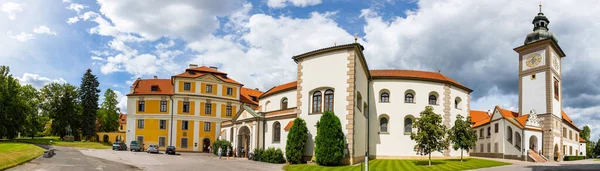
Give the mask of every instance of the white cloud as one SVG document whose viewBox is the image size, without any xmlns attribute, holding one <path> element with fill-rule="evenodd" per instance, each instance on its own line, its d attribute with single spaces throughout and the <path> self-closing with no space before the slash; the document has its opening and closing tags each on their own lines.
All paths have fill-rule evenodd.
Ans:
<svg viewBox="0 0 600 171">
<path fill-rule="evenodd" d="M 77 17 L 72 17 L 68 18 L 67 23 L 69 24 L 73 24 L 79 21 L 80 20 L 79 17 L 75 16 Z"/>
<path fill-rule="evenodd" d="M 25 42 L 29 40 L 35 39 L 35 36 L 33 34 L 21 32 L 21 33 L 17 35 L 13 35 L 11 30 L 6 33 L 10 38 L 23 42 Z"/>
<path fill-rule="evenodd" d="M 63 3 L 71 3 L 71 0 L 62 0 Z"/>
<path fill-rule="evenodd" d="M 85 5 L 75 3 L 71 3 L 68 7 L 65 8 L 78 12 L 76 13 L 79 14 L 81 10 L 82 10 L 88 7 L 89 6 L 83 6 Z"/>
<path fill-rule="evenodd" d="M 57 33 L 50 30 L 51 29 L 46 26 L 39 26 L 38 28 L 34 28 L 33 31 L 33 32 L 38 34 L 42 34 L 57 35 Z"/>
<path fill-rule="evenodd" d="M 118 103 L 116 107 L 119 108 L 121 113 L 127 113 L 127 96 L 123 95 L 120 91 L 113 90 L 117 96 Z"/>
<path fill-rule="evenodd" d="M 288 3 L 292 4 L 293 6 L 300 7 L 312 6 L 317 5 L 322 3 L 322 0 L 268 0 L 267 3 L 267 5 L 271 8 L 281 8 L 286 7 Z"/>
<path fill-rule="evenodd" d="M 39 89 L 48 84 L 53 83 L 61 83 L 59 84 L 68 83 L 62 78 L 56 79 L 52 79 L 38 75 L 39 74 L 24 73 L 22 77 L 17 77 L 17 78 L 21 84 L 27 84 L 31 85 L 36 88 Z"/>
<path fill-rule="evenodd" d="M 19 12 L 23 12 L 22 5 L 17 3 L 11 2 L 7 2 L 1 5 L 3 6 L 0 7 L 0 11 L 5 12 L 10 20 L 15 20 L 16 18 L 16 13 Z"/>
</svg>

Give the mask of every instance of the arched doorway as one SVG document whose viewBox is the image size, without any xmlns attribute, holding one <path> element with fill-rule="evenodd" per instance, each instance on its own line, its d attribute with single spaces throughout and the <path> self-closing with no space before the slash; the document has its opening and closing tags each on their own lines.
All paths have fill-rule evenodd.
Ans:
<svg viewBox="0 0 600 171">
<path fill-rule="evenodd" d="M 207 152 L 209 152 L 208 148 L 210 145 L 210 139 L 208 138 L 204 138 L 203 141 L 203 152 L 209 153 Z"/>
<path fill-rule="evenodd" d="M 559 160 L 558 156 L 559 154 L 558 144 L 555 144 L 554 151 L 554 157 L 556 161 L 560 161 Z"/>
<path fill-rule="evenodd" d="M 532 135 L 529 139 L 529 149 L 530 149 L 537 153 L 538 152 L 538 148 L 537 143 L 538 145 L 538 140 L 536 136 L 534 135 Z"/>
<path fill-rule="evenodd" d="M 240 128 L 238 135 L 238 143 L 237 148 L 240 152 L 239 155 L 246 158 L 248 157 L 247 153 L 248 154 L 250 146 L 250 129 L 246 126 L 244 126 Z"/>
</svg>

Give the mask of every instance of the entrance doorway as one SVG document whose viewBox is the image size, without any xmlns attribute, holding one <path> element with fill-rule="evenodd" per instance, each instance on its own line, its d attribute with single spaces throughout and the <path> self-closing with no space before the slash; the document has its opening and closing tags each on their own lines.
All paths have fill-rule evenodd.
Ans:
<svg viewBox="0 0 600 171">
<path fill-rule="evenodd" d="M 554 157 L 556 161 L 559 161 L 559 157 L 558 159 L 559 156 L 559 153 L 558 144 L 555 144 L 554 151 Z"/>
<path fill-rule="evenodd" d="M 532 135 L 529 139 L 529 149 L 533 150 L 534 152 L 538 153 L 538 145 L 537 147 L 538 140 L 536 136 Z"/>
<path fill-rule="evenodd" d="M 238 135 L 238 143 L 237 148 L 239 151 L 239 155 L 242 157 L 246 158 L 249 156 L 247 155 L 250 149 L 250 131 L 248 127 L 246 126 L 244 126 L 240 128 Z"/>
<path fill-rule="evenodd" d="M 203 141 L 203 152 L 209 153 L 209 149 L 208 148 L 210 145 L 210 139 L 208 138 L 204 138 Z"/>
</svg>

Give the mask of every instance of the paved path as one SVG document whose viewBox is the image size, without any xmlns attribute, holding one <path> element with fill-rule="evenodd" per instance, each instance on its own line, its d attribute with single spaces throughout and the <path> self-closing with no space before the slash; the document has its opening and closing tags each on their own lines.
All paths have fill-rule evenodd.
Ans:
<svg viewBox="0 0 600 171">
<path fill-rule="evenodd" d="M 503 159 L 483 158 L 481 159 L 493 160 L 512 163 L 514 165 L 503 166 L 490 168 L 478 169 L 474 171 L 600 171 L 600 162 L 596 161 L 593 159 L 573 161 L 552 162 L 538 163 L 528 162 L 513 160 Z"/>
<path fill-rule="evenodd" d="M 9 169 L 9 171 L 71 171 L 94 170 L 124 171 L 131 170 L 142 170 L 132 165 L 130 165 L 116 162 L 89 156 L 82 154 L 79 150 L 67 147 L 54 146 L 56 155 L 51 158 L 46 158 L 40 157 L 22 165 Z"/>
<path fill-rule="evenodd" d="M 243 159 L 234 159 L 226 160 L 225 158 L 219 159 L 212 154 L 200 153 L 182 153 L 179 155 L 149 154 L 145 152 L 115 151 L 110 150 L 86 149 L 80 149 L 81 152 L 87 155 L 136 166 L 145 170 L 158 170 L 162 171 L 166 170 L 170 171 L 183 170 L 202 170 L 235 171 L 273 171 L 282 170 L 284 164 L 272 164 L 268 163 L 251 161 Z"/>
</svg>

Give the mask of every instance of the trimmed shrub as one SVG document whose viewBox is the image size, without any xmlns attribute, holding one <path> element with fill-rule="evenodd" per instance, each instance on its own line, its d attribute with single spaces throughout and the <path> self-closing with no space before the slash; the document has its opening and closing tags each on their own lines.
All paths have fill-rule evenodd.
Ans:
<svg viewBox="0 0 600 171">
<path fill-rule="evenodd" d="M 229 141 L 223 140 L 215 140 L 217 141 L 213 142 L 211 149 L 213 154 L 216 155 L 218 155 L 218 150 L 220 146 L 222 148 L 222 152 L 221 155 L 226 157 L 227 149 L 232 147 L 231 143 Z M 233 148 L 232 149 L 233 151 Z"/>
<path fill-rule="evenodd" d="M 315 143 L 316 145 L 315 149 L 316 163 L 320 165 L 330 166 L 333 165 L 339 165 L 344 156 L 344 150 L 345 146 L 344 137 L 345 137 L 342 131 L 341 123 L 338 117 L 334 113 L 330 111 L 326 111 L 321 117 L 317 124 L 317 135 L 315 139 Z"/>
<path fill-rule="evenodd" d="M 585 158 L 585 156 L 565 156 L 564 159 L 564 161 L 569 161 L 580 160 L 584 160 Z"/>
<path fill-rule="evenodd" d="M 250 157 L 251 160 L 257 161 L 261 161 L 261 157 L 263 153 L 265 150 L 261 148 L 255 148 L 251 154 Z"/>
<path fill-rule="evenodd" d="M 269 147 L 269 148 L 265 150 L 266 149 L 258 148 L 254 149 L 251 155 L 250 159 L 256 161 L 266 162 L 271 163 L 284 163 L 285 161 L 282 150 L 278 148 L 276 149 L 273 147 Z"/>
<path fill-rule="evenodd" d="M 293 122 L 293 124 L 287 137 L 286 148 L 286 158 L 289 163 L 294 164 L 303 163 L 303 154 L 306 142 L 308 138 L 308 130 L 306 126 L 306 122 L 302 119 L 300 118 L 296 118 Z"/>
</svg>

